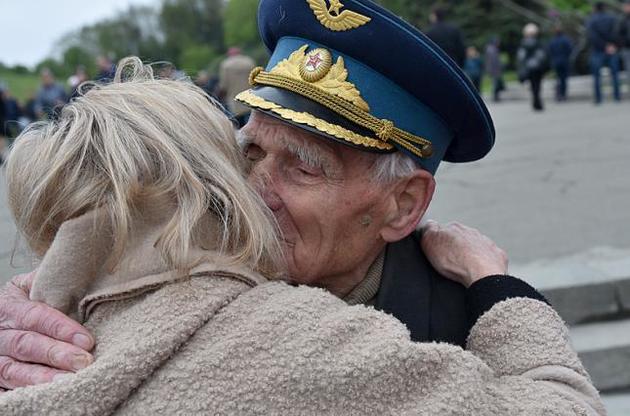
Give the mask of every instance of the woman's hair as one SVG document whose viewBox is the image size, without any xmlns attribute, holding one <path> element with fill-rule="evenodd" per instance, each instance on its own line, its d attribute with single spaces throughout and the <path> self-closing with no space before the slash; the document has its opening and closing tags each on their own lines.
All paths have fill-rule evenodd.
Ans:
<svg viewBox="0 0 630 416">
<path fill-rule="evenodd" d="M 179 270 L 189 270 L 201 259 L 191 259 L 190 249 L 203 246 L 211 230 L 207 229 L 209 215 L 219 220 L 218 235 L 209 236 L 216 246 L 235 261 L 267 274 L 274 274 L 282 269 L 281 250 L 278 242 L 276 225 L 259 198 L 248 186 L 244 177 L 244 161 L 234 136 L 233 126 L 210 97 L 190 82 L 155 79 L 151 66 L 146 66 L 136 57 L 121 60 L 113 83 L 101 85 L 92 83 L 81 86 L 81 95 L 65 106 L 56 120 L 32 125 L 17 140 L 7 164 L 9 204 L 19 229 L 36 255 L 43 255 L 50 246 L 62 223 L 95 209 L 106 209 L 113 228 L 114 246 L 110 264 L 117 265 L 133 230 L 135 220 L 142 219 L 143 211 L 149 201 L 167 201 L 169 217 L 157 244 L 166 263 Z"/>
</svg>

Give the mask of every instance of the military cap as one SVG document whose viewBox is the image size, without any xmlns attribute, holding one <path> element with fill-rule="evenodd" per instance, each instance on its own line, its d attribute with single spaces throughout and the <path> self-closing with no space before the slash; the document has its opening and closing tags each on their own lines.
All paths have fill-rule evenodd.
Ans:
<svg viewBox="0 0 630 416">
<path fill-rule="evenodd" d="M 435 173 L 441 160 L 463 162 L 478 160 L 487 154 L 493 146 L 495 134 L 492 120 L 484 103 L 467 77 L 445 53 L 421 32 L 390 12 L 368 0 L 290 0 L 261 0 L 259 4 L 258 21 L 261 38 L 272 54 L 267 68 L 256 68 L 249 77 L 252 88 L 238 95 L 236 99 L 252 108 L 324 137 L 365 151 L 385 153 L 403 151 L 430 173 Z"/>
</svg>

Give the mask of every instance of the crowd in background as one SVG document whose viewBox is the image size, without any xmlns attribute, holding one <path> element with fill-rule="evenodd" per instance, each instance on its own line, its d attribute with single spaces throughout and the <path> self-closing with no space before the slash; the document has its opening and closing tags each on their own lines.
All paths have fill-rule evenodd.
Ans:
<svg viewBox="0 0 630 416">
<path fill-rule="evenodd" d="M 560 23 L 554 27 L 551 39 L 547 42 L 543 41 L 539 27 L 532 22 L 523 27 L 523 38 L 517 53 L 517 72 L 519 81 L 529 83 L 532 95 L 532 108 L 538 112 L 544 109 L 541 94 L 542 81 L 546 73 L 551 70 L 555 73 L 556 83 L 555 98 L 559 103 L 568 99 L 568 80 L 572 70 L 572 59 L 574 55 L 574 42 L 564 31 Z M 618 16 L 607 10 L 605 3 L 597 2 L 591 15 L 586 24 L 585 31 L 590 49 L 589 64 L 593 79 L 594 101 L 598 104 L 602 102 L 601 72 L 604 67 L 609 68 L 614 100 L 621 101 L 621 87 L 619 76 L 623 64 L 626 70 L 630 69 L 630 0 L 623 3 L 623 14 Z M 486 46 L 484 57 L 475 46 L 466 46 L 462 31 L 446 20 L 446 15 L 443 9 L 435 8 L 431 16 L 431 26 L 426 34 L 436 43 L 465 71 L 477 89 L 481 90 L 482 80 L 485 75 L 492 79 L 492 97 L 495 102 L 500 101 L 500 94 L 505 88 L 503 73 L 504 66 L 501 60 L 501 43 L 499 37 L 493 37 Z M 630 85 L 630 76 L 626 77 Z"/>
<path fill-rule="evenodd" d="M 0 164 L 5 149 L 4 138 L 8 139 L 9 143 L 29 124 L 35 121 L 54 118 L 56 113 L 67 102 L 78 95 L 80 85 L 89 80 L 100 82 L 108 82 L 113 79 L 116 69 L 112 59 L 100 55 L 96 60 L 98 73 L 91 77 L 83 66 L 78 66 L 75 72 L 67 80 L 65 85 L 57 80 L 50 68 L 42 68 L 40 72 L 40 85 L 36 93 L 21 104 L 12 94 L 6 84 L 0 84 Z M 246 123 L 249 113 L 246 107 L 234 101 L 234 97 L 240 92 L 248 88 L 248 77 L 255 64 L 253 59 L 243 54 L 239 47 L 230 47 L 227 53 L 227 57 L 222 61 L 217 75 L 213 75 L 207 71 L 200 71 L 192 81 L 221 104 L 225 112 L 233 121 L 236 127 L 241 127 Z M 159 62 L 153 65 L 159 79 L 180 79 L 188 76 L 169 62 Z"/>
</svg>

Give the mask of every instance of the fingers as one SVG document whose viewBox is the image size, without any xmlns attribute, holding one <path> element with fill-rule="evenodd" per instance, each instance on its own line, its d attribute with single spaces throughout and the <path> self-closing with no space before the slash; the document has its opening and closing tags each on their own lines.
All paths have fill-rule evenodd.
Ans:
<svg viewBox="0 0 630 416">
<path fill-rule="evenodd" d="M 56 376 L 66 374 L 66 372 L 56 370 L 43 366 L 35 364 L 28 364 L 13 360 L 14 359 L 0 355 L 0 388 L 11 390 L 16 388 L 45 383 L 52 381 Z"/>
<path fill-rule="evenodd" d="M 8 356 L 18 361 L 43 364 L 47 366 L 60 370 L 77 371 L 86 367 L 92 363 L 93 359 L 90 354 L 73 345 L 55 340 L 51 338 L 32 332 L 28 332 L 16 330 L 3 330 L 0 339 L 0 356 Z"/>
<path fill-rule="evenodd" d="M 0 295 L 0 343 L 4 335 L 2 330 L 11 329 L 39 333 L 55 339 L 69 343 L 87 351 L 92 350 L 95 341 L 88 331 L 79 324 L 55 309 L 38 302 L 33 302 L 23 298 L 23 292 L 15 287 L 12 292 Z"/>
<path fill-rule="evenodd" d="M 37 270 L 32 271 L 32 272 L 15 276 L 11 281 L 11 285 L 12 284 L 19 289 L 28 297 L 30 293 L 32 286 Z"/>
</svg>

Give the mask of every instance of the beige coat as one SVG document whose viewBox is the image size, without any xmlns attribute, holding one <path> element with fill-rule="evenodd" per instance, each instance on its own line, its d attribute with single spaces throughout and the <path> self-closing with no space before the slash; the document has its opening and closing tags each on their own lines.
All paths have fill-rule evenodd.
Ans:
<svg viewBox="0 0 630 416">
<path fill-rule="evenodd" d="M 94 241 L 90 227 L 95 222 L 82 218 L 64 224 L 43 262 L 33 290 L 33 297 L 50 302 L 66 312 L 73 311 L 97 337 L 96 362 L 86 369 L 46 385 L 24 388 L 0 395 L 0 415 L 191 415 L 195 414 L 256 415 L 605 415 L 599 396 L 568 341 L 567 329 L 553 309 L 536 300 L 517 298 L 497 304 L 479 320 L 470 333 L 467 352 L 452 345 L 411 343 L 406 327 L 391 317 L 364 306 L 350 306 L 320 289 L 293 287 L 281 282 L 267 282 L 258 275 L 221 264 L 220 257 L 201 266 L 182 279 L 165 270 L 152 246 L 155 235 L 150 225 L 135 234 L 144 236 L 132 244 L 121 274 L 104 274 L 99 260 L 109 245 L 106 238 Z"/>
<path fill-rule="evenodd" d="M 222 61 L 219 72 L 219 89 L 225 93 L 224 100 L 229 110 L 236 116 L 241 115 L 250 111 L 248 107 L 240 103 L 235 100 L 236 95 L 250 88 L 249 79 L 250 72 L 254 69 L 255 63 L 251 57 L 240 55 L 231 56 Z"/>
</svg>

